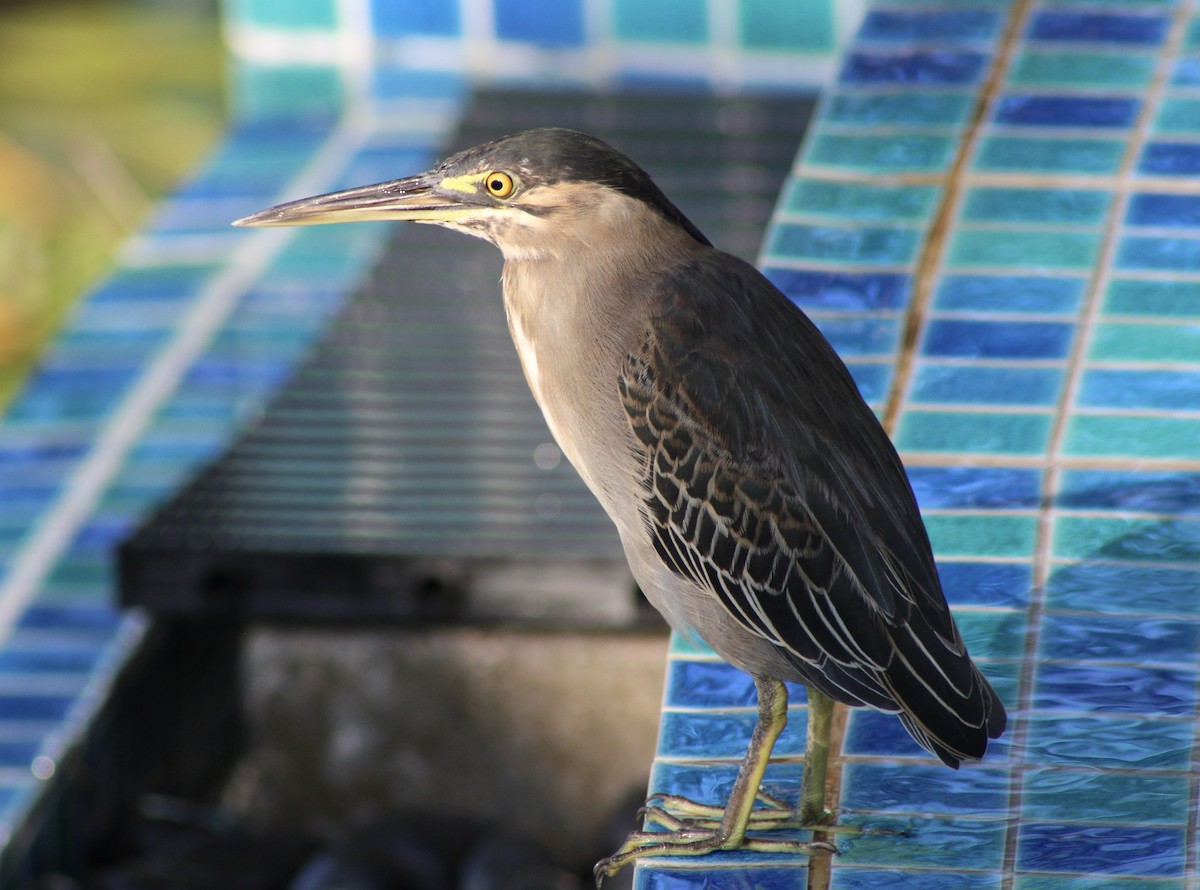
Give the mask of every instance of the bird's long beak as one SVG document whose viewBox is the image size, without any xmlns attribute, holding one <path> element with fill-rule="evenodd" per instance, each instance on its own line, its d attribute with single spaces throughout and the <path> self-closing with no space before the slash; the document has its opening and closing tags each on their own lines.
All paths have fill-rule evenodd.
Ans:
<svg viewBox="0 0 1200 890">
<path fill-rule="evenodd" d="M 450 221 L 472 212 L 471 205 L 439 191 L 436 178 L 427 173 L 415 176 L 302 199 L 274 206 L 233 222 L 234 226 L 294 226 L 377 220 L 389 221 L 402 220 L 433 222 Z"/>
</svg>

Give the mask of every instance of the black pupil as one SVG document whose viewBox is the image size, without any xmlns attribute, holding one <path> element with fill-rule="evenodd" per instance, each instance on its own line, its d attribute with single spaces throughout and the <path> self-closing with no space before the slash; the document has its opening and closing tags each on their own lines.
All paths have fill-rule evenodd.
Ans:
<svg viewBox="0 0 1200 890">
<path fill-rule="evenodd" d="M 503 179 L 499 178 L 495 178 L 490 181 L 489 186 L 493 191 L 498 192 L 503 191 L 505 187 L 505 183 Z"/>
</svg>

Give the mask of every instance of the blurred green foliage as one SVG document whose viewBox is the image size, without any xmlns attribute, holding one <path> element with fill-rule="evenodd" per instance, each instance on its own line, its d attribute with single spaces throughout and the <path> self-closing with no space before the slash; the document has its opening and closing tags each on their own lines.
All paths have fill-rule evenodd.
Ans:
<svg viewBox="0 0 1200 890">
<path fill-rule="evenodd" d="M 167 2 L 120 0 L 6 3 L 0 0 L 0 408 L 6 403 L 76 298 L 106 272 L 121 241 L 134 231 L 155 202 L 197 164 L 218 136 L 223 123 L 222 52 L 216 0 L 174 0 Z"/>
</svg>

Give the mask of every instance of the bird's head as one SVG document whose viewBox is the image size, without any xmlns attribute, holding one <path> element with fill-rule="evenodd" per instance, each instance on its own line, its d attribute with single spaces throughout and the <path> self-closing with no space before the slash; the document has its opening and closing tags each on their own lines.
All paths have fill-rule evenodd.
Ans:
<svg viewBox="0 0 1200 890">
<path fill-rule="evenodd" d="M 568 129 L 552 128 L 521 132 L 460 152 L 422 174 L 280 204 L 234 222 L 239 226 L 291 226 L 374 220 L 404 220 L 441 225 L 489 240 L 501 248 L 510 259 L 554 251 L 555 245 L 589 239 L 601 225 L 622 226 L 622 215 L 656 220 L 707 246 L 709 242 L 665 196 L 642 169 L 624 155 L 594 137 Z"/>
</svg>

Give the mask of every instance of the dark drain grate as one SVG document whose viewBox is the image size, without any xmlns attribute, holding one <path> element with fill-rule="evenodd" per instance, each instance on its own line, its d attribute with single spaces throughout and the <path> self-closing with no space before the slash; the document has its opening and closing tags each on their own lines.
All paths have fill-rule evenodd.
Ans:
<svg viewBox="0 0 1200 890">
<path fill-rule="evenodd" d="M 519 621 L 561 625 L 626 625 L 641 620 L 615 531 L 586 488 L 559 454 L 527 389 L 505 324 L 499 285 L 501 258 L 492 246 L 429 226 L 400 226 L 383 261 L 262 415 L 220 458 L 145 523 L 121 548 L 120 569 L 123 602 L 171 612 L 218 612 L 272 619 Z M 715 244 L 752 260 L 812 109 L 811 99 L 514 92 L 488 90 L 477 94 L 449 150 L 535 126 L 567 126 L 594 133 L 634 157 Z"/>
</svg>

